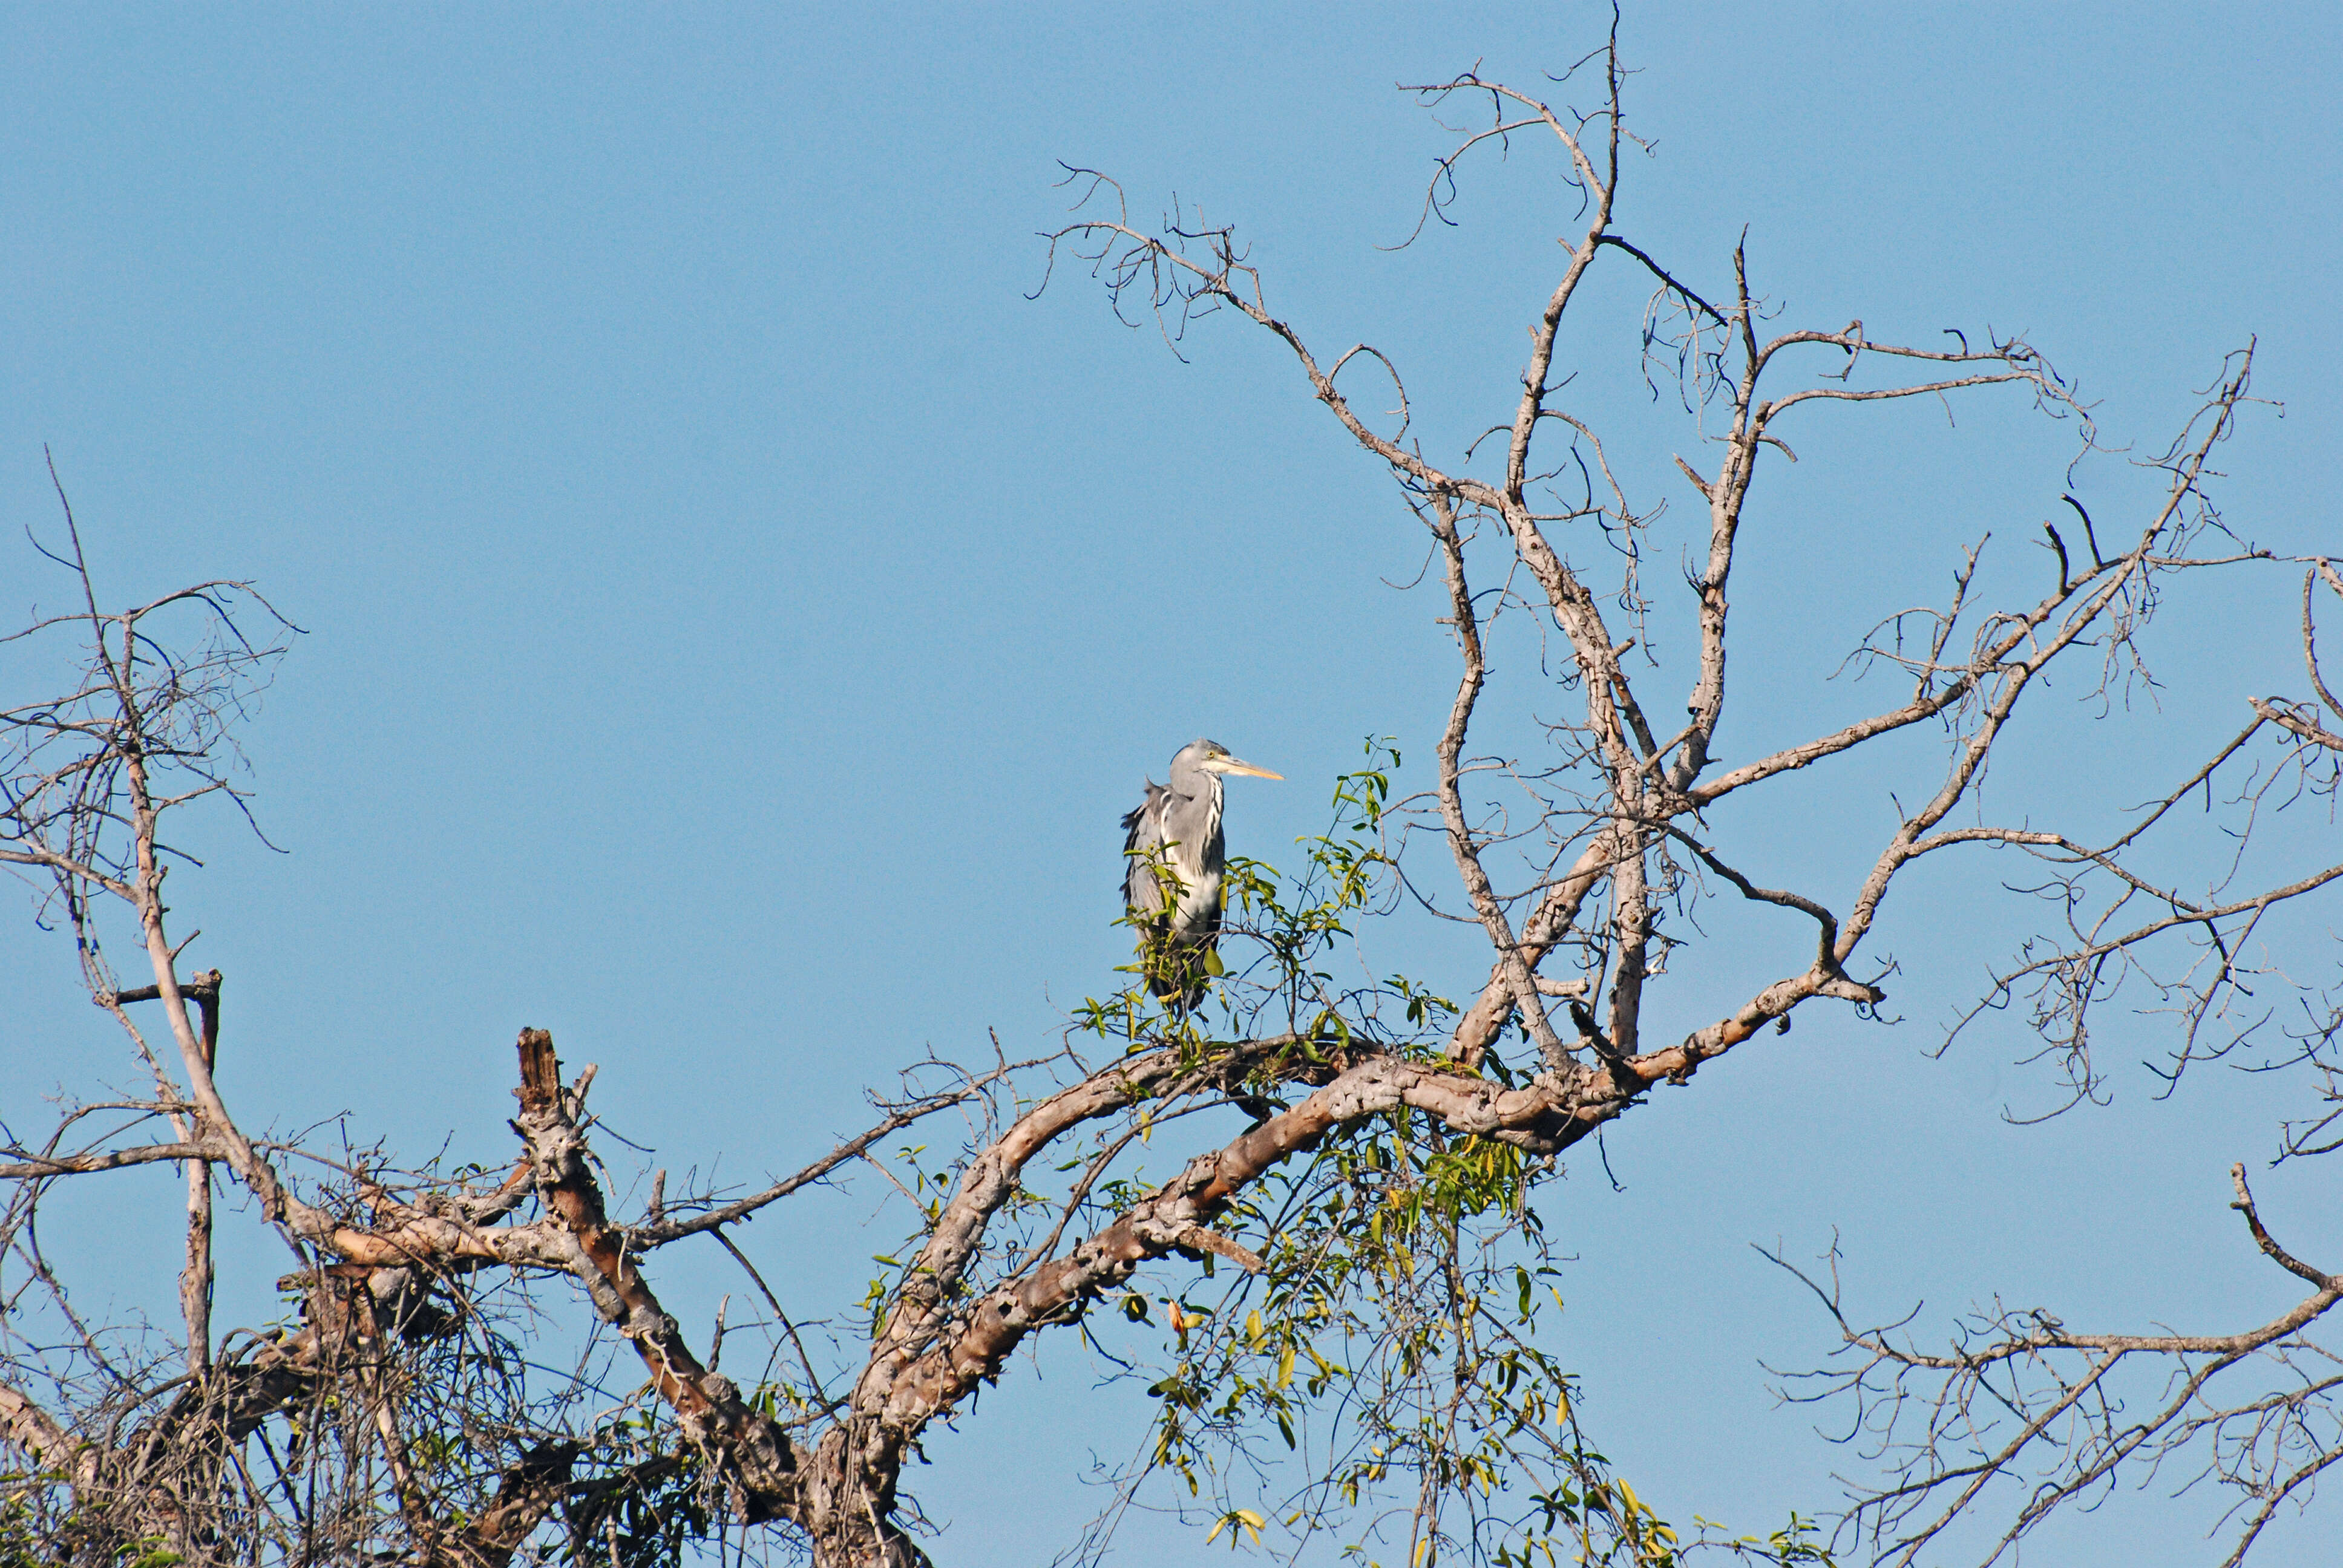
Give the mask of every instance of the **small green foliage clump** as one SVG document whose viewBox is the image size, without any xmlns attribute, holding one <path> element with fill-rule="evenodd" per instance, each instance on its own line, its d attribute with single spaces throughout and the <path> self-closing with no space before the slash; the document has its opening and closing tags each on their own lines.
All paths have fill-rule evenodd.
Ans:
<svg viewBox="0 0 2343 1568">
<path fill-rule="evenodd" d="M 1559 1352 L 1560 1276 L 1533 1197 L 1560 1170 L 1507 1142 L 1455 1133 L 1405 1108 L 1334 1127 L 1303 1158 L 1272 1170 L 1232 1201 L 1219 1225 L 1262 1261 L 1259 1272 L 1223 1271 L 1209 1251 L 1185 1287 L 1129 1288 L 1116 1301 L 1130 1331 L 1163 1331 L 1162 1361 L 1093 1344 L 1144 1377 L 1156 1408 L 1149 1442 L 1121 1480 L 1169 1477 L 1206 1542 L 1263 1547 L 1280 1532 L 1290 1548 L 1332 1532 L 1361 1563 L 1425 1568 L 1439 1561 L 1674 1568 L 1686 1551 L 1719 1551 L 1786 1563 L 1827 1562 L 1800 1520 L 1769 1540 L 1720 1537 L 1705 1522 L 1689 1547 L 1591 1442 L 1580 1424 L 1577 1379 Z M 1216 1015 L 1163 1008 L 1141 983 L 1077 1010 L 1078 1029 L 1130 1054 L 1177 1051 L 1179 1089 L 1137 1095 L 1132 1125 L 1143 1144 L 1159 1119 L 1194 1110 L 1179 1097 L 1227 1064 L 1220 1092 L 1259 1116 L 1338 1054 L 1373 1050 L 1437 1063 L 1458 1006 L 1405 976 L 1353 960 L 1357 916 L 1388 908 L 1399 887 L 1386 831 L 1400 758 L 1386 739 L 1368 740 L 1366 765 L 1336 779 L 1328 829 L 1301 840 L 1302 871 L 1290 882 L 1263 861 L 1232 856 L 1227 865 L 1226 970 L 1213 990 Z M 1096 1181 L 1092 1196 L 1119 1210 L 1153 1189 L 1131 1170 Z M 1513 1082 L 1493 1058 L 1481 1070 Z"/>
</svg>

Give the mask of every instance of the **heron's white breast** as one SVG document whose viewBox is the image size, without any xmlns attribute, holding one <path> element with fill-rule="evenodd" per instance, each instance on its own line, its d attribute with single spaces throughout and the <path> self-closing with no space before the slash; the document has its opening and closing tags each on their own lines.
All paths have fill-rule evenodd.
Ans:
<svg viewBox="0 0 2343 1568">
<path fill-rule="evenodd" d="M 1183 869 L 1180 895 L 1174 906 L 1172 923 L 1177 930 L 1193 930 L 1218 908 L 1221 895 L 1222 876 L 1217 872 L 1193 877 L 1186 875 Z"/>
</svg>

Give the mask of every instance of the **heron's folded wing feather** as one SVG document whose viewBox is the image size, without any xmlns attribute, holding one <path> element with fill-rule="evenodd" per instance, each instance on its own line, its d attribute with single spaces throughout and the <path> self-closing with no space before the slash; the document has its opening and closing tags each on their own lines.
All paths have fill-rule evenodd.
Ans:
<svg viewBox="0 0 2343 1568">
<path fill-rule="evenodd" d="M 1166 901 L 1157 870 L 1163 844 L 1162 810 L 1166 789 L 1150 780 L 1142 802 L 1121 819 L 1126 831 L 1123 886 L 1126 907 L 1135 915 L 1158 915 Z"/>
</svg>

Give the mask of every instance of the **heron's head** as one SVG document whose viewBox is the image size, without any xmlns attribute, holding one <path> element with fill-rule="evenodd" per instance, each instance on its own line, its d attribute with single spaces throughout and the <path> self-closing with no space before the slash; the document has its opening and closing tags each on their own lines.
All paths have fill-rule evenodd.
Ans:
<svg viewBox="0 0 2343 1568">
<path fill-rule="evenodd" d="M 1265 769 L 1250 764 L 1235 757 L 1216 741 L 1200 739 L 1184 748 L 1172 763 L 1175 772 L 1183 765 L 1213 774 L 1246 776 L 1282 780 L 1282 776 Z"/>
</svg>

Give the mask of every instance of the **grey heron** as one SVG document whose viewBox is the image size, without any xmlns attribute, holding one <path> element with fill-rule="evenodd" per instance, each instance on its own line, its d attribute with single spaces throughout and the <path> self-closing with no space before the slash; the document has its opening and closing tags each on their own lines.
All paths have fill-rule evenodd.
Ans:
<svg viewBox="0 0 2343 1568">
<path fill-rule="evenodd" d="M 1200 1000 L 1214 964 L 1213 954 L 1222 919 L 1224 854 L 1222 778 L 1228 774 L 1280 779 L 1282 775 L 1241 760 L 1215 741 L 1199 738 L 1174 754 L 1165 786 L 1148 779 L 1142 802 L 1121 819 L 1126 833 L 1123 891 L 1131 922 L 1143 934 L 1143 968 L 1151 991 L 1186 1010 Z"/>
</svg>

